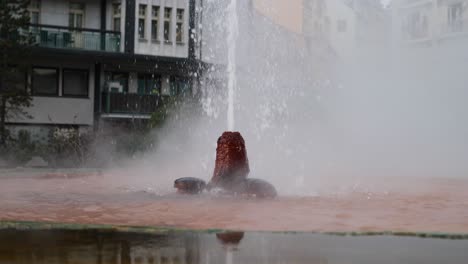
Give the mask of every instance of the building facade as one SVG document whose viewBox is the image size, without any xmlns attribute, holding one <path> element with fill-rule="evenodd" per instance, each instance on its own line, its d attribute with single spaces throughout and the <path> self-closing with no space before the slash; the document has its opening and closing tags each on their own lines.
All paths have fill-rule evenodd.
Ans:
<svg viewBox="0 0 468 264">
<path fill-rule="evenodd" d="M 436 46 L 468 38 L 468 0 L 395 0 L 391 3 L 392 13 L 392 23 L 394 39 L 397 45 L 403 45 Z"/>
<path fill-rule="evenodd" d="M 317 43 L 327 43 L 338 58 L 343 59 L 354 57 L 358 52 L 358 48 L 381 45 L 386 40 L 385 35 L 387 31 L 388 18 L 382 6 L 378 1 L 372 0 L 361 0 L 357 1 L 349 0 L 312 0 L 310 1 L 304 1 L 304 35 L 308 38 L 312 40 L 312 45 L 317 45 Z"/>
<path fill-rule="evenodd" d="M 197 77 L 201 74 L 202 64 L 197 56 L 199 47 L 196 10 L 199 3 L 194 0 L 99 0 L 32 0 L 28 9 L 30 13 L 31 23 L 26 33 L 31 35 L 34 43 L 29 56 L 20 62 L 28 65 L 24 86 L 33 96 L 32 107 L 26 110 L 31 118 L 19 117 L 7 121 L 11 130 L 39 128 L 42 132 L 51 127 L 70 126 L 85 130 L 94 128 L 102 121 L 122 121 L 130 119 L 147 119 L 160 105 L 163 97 L 195 93 Z"/>
</svg>

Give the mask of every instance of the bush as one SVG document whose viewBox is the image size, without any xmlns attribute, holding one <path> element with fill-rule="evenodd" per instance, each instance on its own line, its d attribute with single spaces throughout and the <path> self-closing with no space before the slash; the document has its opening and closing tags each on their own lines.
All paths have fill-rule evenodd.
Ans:
<svg viewBox="0 0 468 264">
<path fill-rule="evenodd" d="M 47 148 L 49 154 L 47 157 L 43 157 L 56 166 L 75 167 L 84 165 L 89 160 L 90 156 L 89 150 L 92 139 L 91 135 L 84 134 L 80 134 L 77 128 L 72 127 L 66 128 L 61 128 L 57 127 L 51 131 Z"/>
<path fill-rule="evenodd" d="M 7 139 L 5 147 L 3 147 L 2 151 L 8 163 L 13 166 L 21 166 L 28 162 L 32 157 L 37 155 L 42 156 L 44 148 L 44 145 L 37 142 L 32 141 L 30 132 L 26 130 L 19 130 L 16 138 L 9 135 Z"/>
</svg>

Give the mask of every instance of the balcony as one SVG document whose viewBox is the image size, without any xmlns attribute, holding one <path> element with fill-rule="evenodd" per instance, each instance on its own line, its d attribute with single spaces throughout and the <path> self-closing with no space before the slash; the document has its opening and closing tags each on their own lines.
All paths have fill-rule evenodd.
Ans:
<svg viewBox="0 0 468 264">
<path fill-rule="evenodd" d="M 34 24 L 30 25 L 28 33 L 31 37 L 34 45 L 41 47 L 64 49 L 89 50 L 91 51 L 120 52 L 121 35 L 120 32 L 112 31 L 102 31 L 94 29 L 76 28 L 57 26 Z"/>
<path fill-rule="evenodd" d="M 442 27 L 442 35 L 455 35 L 464 33 L 468 33 L 468 18 L 467 20 L 457 19 L 459 20 L 454 20 L 450 21 Z"/>
<path fill-rule="evenodd" d="M 111 117 L 134 117 L 149 118 L 150 114 L 155 112 L 161 104 L 160 97 L 159 95 L 144 95 L 129 93 L 103 92 L 102 95 L 102 113 L 107 115 Z"/>
</svg>

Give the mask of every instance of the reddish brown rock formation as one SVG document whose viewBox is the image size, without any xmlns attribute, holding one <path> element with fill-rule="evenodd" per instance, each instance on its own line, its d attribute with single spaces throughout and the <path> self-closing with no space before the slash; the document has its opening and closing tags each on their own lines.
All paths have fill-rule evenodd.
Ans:
<svg viewBox="0 0 468 264">
<path fill-rule="evenodd" d="M 242 185 L 242 191 L 240 192 L 246 195 L 253 196 L 261 198 L 272 198 L 277 196 L 277 194 L 276 190 L 273 185 L 263 180 L 259 179 L 245 179 Z"/>
<path fill-rule="evenodd" d="M 209 186 L 216 187 L 220 187 L 229 190 L 238 182 L 246 179 L 250 171 L 244 139 L 239 132 L 224 132 L 217 142 L 216 157 L 214 173 Z"/>
<path fill-rule="evenodd" d="M 183 178 L 177 179 L 174 183 L 174 187 L 178 189 L 178 193 L 185 194 L 198 194 L 202 192 L 206 187 L 206 183 L 203 180 L 191 177 L 185 177 L 187 178 Z"/>
<path fill-rule="evenodd" d="M 249 179 L 247 178 L 250 171 L 244 139 L 239 132 L 224 132 L 217 142 L 216 157 L 214 172 L 210 182 L 207 187 L 204 181 L 196 178 L 183 178 L 179 179 L 174 182 L 174 187 L 177 188 L 179 193 L 188 194 L 196 194 L 201 193 L 204 189 L 219 188 L 228 193 L 234 195 L 244 195 L 262 198 L 271 198 L 276 197 L 277 193 L 273 185 L 263 180 L 257 179 Z"/>
</svg>

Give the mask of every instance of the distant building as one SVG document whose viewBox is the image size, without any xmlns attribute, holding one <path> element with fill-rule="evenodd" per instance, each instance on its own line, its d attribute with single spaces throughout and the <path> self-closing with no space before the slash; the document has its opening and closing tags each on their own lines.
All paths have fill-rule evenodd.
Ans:
<svg viewBox="0 0 468 264">
<path fill-rule="evenodd" d="M 25 74 L 24 87 L 33 95 L 33 106 L 27 110 L 32 118 L 18 118 L 8 121 L 10 129 L 33 129 L 46 133 L 50 127 L 73 127 L 80 130 L 93 128 L 102 121 L 123 121 L 133 119 L 145 120 L 159 107 L 161 98 L 165 96 L 194 93 L 195 80 L 200 73 L 199 45 L 196 8 L 200 4 L 198 0 L 175 0 L 171 1 L 151 0 L 102 0 L 98 1 L 86 0 L 32 0 L 29 7 L 31 22 L 28 33 L 32 35 L 34 40 L 31 56 L 17 63 L 26 63 L 31 66 Z"/>
<path fill-rule="evenodd" d="M 253 5 L 256 10 L 263 15 L 271 19 L 286 29 L 297 34 L 301 34 L 303 31 L 303 11 L 303 5 L 307 3 L 308 1 L 303 2 L 303 0 L 290 0 L 286 1 L 282 0 L 253 0 Z"/>
<path fill-rule="evenodd" d="M 327 42 L 338 58 L 343 59 L 349 58 L 355 56 L 358 51 L 357 48 L 362 48 L 363 45 L 370 46 L 376 46 L 380 45 L 385 41 L 388 27 L 388 18 L 382 6 L 376 0 L 362 0 L 358 1 L 346 0 L 313 0 L 309 1 L 304 1 L 304 35 L 313 40 L 312 45 L 318 42 Z"/>
<path fill-rule="evenodd" d="M 427 47 L 444 45 L 448 43 L 452 43 L 468 39 L 468 0 L 427 0 L 423 1 L 407 0 L 394 0 L 391 2 L 392 16 L 392 25 L 395 44 L 407 46 L 423 46 Z"/>
</svg>

